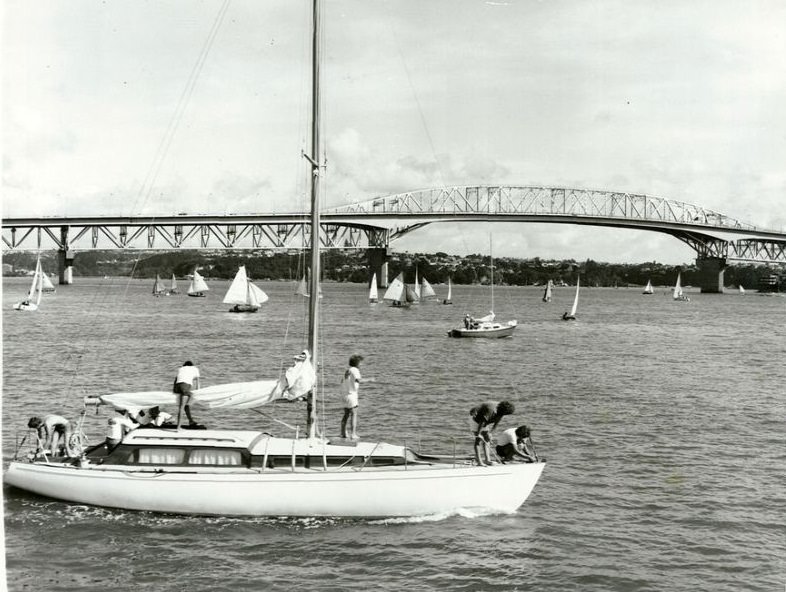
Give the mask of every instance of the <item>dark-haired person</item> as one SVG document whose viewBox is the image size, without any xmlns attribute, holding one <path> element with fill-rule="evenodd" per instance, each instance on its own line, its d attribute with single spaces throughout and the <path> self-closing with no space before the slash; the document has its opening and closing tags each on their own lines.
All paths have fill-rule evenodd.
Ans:
<svg viewBox="0 0 786 592">
<path fill-rule="evenodd" d="M 341 382 L 344 386 L 345 390 L 344 403 L 344 415 L 341 422 L 341 434 L 342 438 L 349 438 L 355 440 L 359 439 L 357 432 L 357 412 L 359 401 L 359 386 L 361 382 L 373 382 L 373 379 L 369 378 L 363 379 L 360 372 L 359 367 L 364 357 L 356 354 L 350 357 L 348 367 L 345 371 Z M 348 432 L 348 423 L 350 427 L 350 431 Z"/>
<path fill-rule="evenodd" d="M 531 446 L 530 436 L 531 432 L 529 427 L 525 425 L 504 430 L 496 440 L 496 452 L 498 456 L 503 463 L 519 458 L 527 462 L 537 462 L 537 456 Z"/>
<path fill-rule="evenodd" d="M 470 411 L 470 427 L 475 438 L 474 442 L 475 460 L 480 465 L 491 465 L 491 459 L 490 444 L 491 438 L 491 433 L 497 426 L 503 417 L 511 414 L 515 412 L 515 408 L 513 404 L 507 401 L 498 402 L 494 401 L 487 401 L 474 407 Z M 481 456 L 481 449 L 483 453 Z"/>
<path fill-rule="evenodd" d="M 198 390 L 199 386 L 200 374 L 198 369 L 191 361 L 187 361 L 179 368 L 175 382 L 173 392 L 179 395 L 179 404 L 177 420 L 177 429 L 181 428 L 181 418 L 184 410 L 190 426 L 192 427 L 197 425 L 191 414 L 190 405 L 193 390 Z"/>
<path fill-rule="evenodd" d="M 36 430 L 39 442 L 40 451 L 56 456 L 58 451 L 59 444 L 63 446 L 65 455 L 70 457 L 74 455 L 70 447 L 70 440 L 72 433 L 72 427 L 70 421 L 62 416 L 52 414 L 46 416 L 42 419 L 38 417 L 31 417 L 28 423 L 28 427 Z M 62 435 L 62 442 L 59 441 Z"/>
</svg>

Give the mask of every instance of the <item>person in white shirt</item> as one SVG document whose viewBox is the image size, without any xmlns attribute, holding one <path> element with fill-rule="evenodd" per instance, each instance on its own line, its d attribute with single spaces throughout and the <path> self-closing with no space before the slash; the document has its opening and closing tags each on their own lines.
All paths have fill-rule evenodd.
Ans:
<svg viewBox="0 0 786 592">
<path fill-rule="evenodd" d="M 161 410 L 157 405 L 148 409 L 144 409 L 140 410 L 134 419 L 141 426 L 150 426 L 159 427 L 168 422 L 172 417 L 172 415 Z"/>
<path fill-rule="evenodd" d="M 198 390 L 199 386 L 200 374 L 198 368 L 190 361 L 186 361 L 178 371 L 173 390 L 173 392 L 179 395 L 179 406 L 177 420 L 177 428 L 180 429 L 181 425 L 181 418 L 184 410 L 189 422 L 189 426 L 193 427 L 197 425 L 191 414 L 190 403 L 192 396 L 192 390 Z"/>
<path fill-rule="evenodd" d="M 106 441 L 107 449 L 111 452 L 122 440 L 125 434 L 138 427 L 138 424 L 131 419 L 126 413 L 122 415 L 117 415 L 109 419 L 106 435 Z"/>
<path fill-rule="evenodd" d="M 344 415 L 341 422 L 341 434 L 342 438 L 349 438 L 355 440 L 359 439 L 357 432 L 357 410 L 359 402 L 359 384 L 362 382 L 373 382 L 373 379 L 369 378 L 363 379 L 360 372 L 359 366 L 364 357 L 358 355 L 352 355 L 349 360 L 349 366 L 345 372 L 341 383 L 345 385 L 344 408 Z M 351 430 L 348 432 L 348 424 Z"/>
<path fill-rule="evenodd" d="M 528 426 L 524 425 L 515 428 L 511 428 L 503 431 L 497 439 L 496 444 L 496 452 L 498 456 L 503 463 L 511 461 L 517 458 L 523 459 L 527 462 L 537 462 L 537 457 L 531 445 L 530 437 L 531 433 Z"/>
</svg>

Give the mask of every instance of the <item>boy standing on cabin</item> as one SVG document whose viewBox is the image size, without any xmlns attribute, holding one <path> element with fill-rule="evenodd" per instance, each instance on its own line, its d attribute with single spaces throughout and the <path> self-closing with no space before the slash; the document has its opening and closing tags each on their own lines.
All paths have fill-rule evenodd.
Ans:
<svg viewBox="0 0 786 592">
<path fill-rule="evenodd" d="M 359 402 L 359 384 L 362 382 L 373 382 L 373 379 L 369 378 L 363 379 L 360 372 L 359 367 L 364 357 L 356 354 L 350 357 L 349 361 L 349 365 L 342 379 L 342 384 L 345 385 L 344 410 L 344 415 L 341 422 L 341 434 L 342 438 L 347 438 L 358 441 L 359 437 L 357 433 L 357 410 Z M 348 423 L 351 429 L 349 433 L 347 432 Z"/>
</svg>

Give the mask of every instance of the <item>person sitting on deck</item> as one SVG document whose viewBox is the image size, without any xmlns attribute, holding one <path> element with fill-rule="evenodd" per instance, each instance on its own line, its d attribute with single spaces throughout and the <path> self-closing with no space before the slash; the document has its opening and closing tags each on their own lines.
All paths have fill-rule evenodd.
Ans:
<svg viewBox="0 0 786 592">
<path fill-rule="evenodd" d="M 476 462 L 480 465 L 491 465 L 491 459 L 490 444 L 491 438 L 491 433 L 505 415 L 509 415 L 515 412 L 515 408 L 513 404 L 507 401 L 498 402 L 494 401 L 487 401 L 470 409 L 470 426 L 475 439 L 474 445 Z M 481 449 L 483 453 L 481 456 Z"/>
<path fill-rule="evenodd" d="M 527 462 L 537 462 L 537 456 L 531 446 L 530 436 L 531 432 L 529 426 L 522 425 L 516 428 L 511 428 L 502 432 L 496 443 L 496 452 L 501 461 L 505 463 L 518 458 L 522 459 Z"/>
<path fill-rule="evenodd" d="M 70 441 L 72 434 L 72 427 L 69 420 L 61 416 L 52 414 L 46 416 L 42 419 L 36 416 L 29 418 L 28 427 L 36 430 L 39 443 L 39 448 L 37 452 L 48 453 L 56 457 L 61 446 L 65 455 L 69 457 L 73 456 L 73 452 L 70 447 Z"/>
<path fill-rule="evenodd" d="M 122 415 L 117 415 L 109 419 L 106 435 L 106 444 L 108 451 L 112 451 L 122 440 L 125 434 L 140 426 L 130 418 L 127 413 L 117 410 L 118 414 L 122 413 Z"/>
</svg>

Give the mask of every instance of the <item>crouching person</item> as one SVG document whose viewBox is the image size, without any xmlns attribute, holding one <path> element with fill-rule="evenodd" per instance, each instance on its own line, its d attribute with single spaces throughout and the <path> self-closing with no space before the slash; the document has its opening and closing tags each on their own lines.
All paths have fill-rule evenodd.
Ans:
<svg viewBox="0 0 786 592">
<path fill-rule="evenodd" d="M 131 419 L 128 415 L 118 410 L 116 415 L 108 420 L 108 423 L 105 442 L 108 452 L 111 452 L 122 440 L 125 434 L 138 427 L 138 424 Z"/>
<path fill-rule="evenodd" d="M 29 418 L 28 427 L 36 430 L 39 445 L 37 451 L 57 457 L 62 446 L 64 456 L 73 457 L 74 453 L 70 447 L 70 442 L 73 432 L 71 424 L 69 420 L 60 415 L 47 415 L 42 418 L 36 416 Z"/>
<path fill-rule="evenodd" d="M 502 432 L 496 442 L 496 452 L 498 456 L 503 463 L 518 459 L 528 462 L 537 462 L 538 459 L 531 442 L 530 438 L 531 432 L 529 426 L 523 425 L 516 428 L 509 429 Z"/>
</svg>

